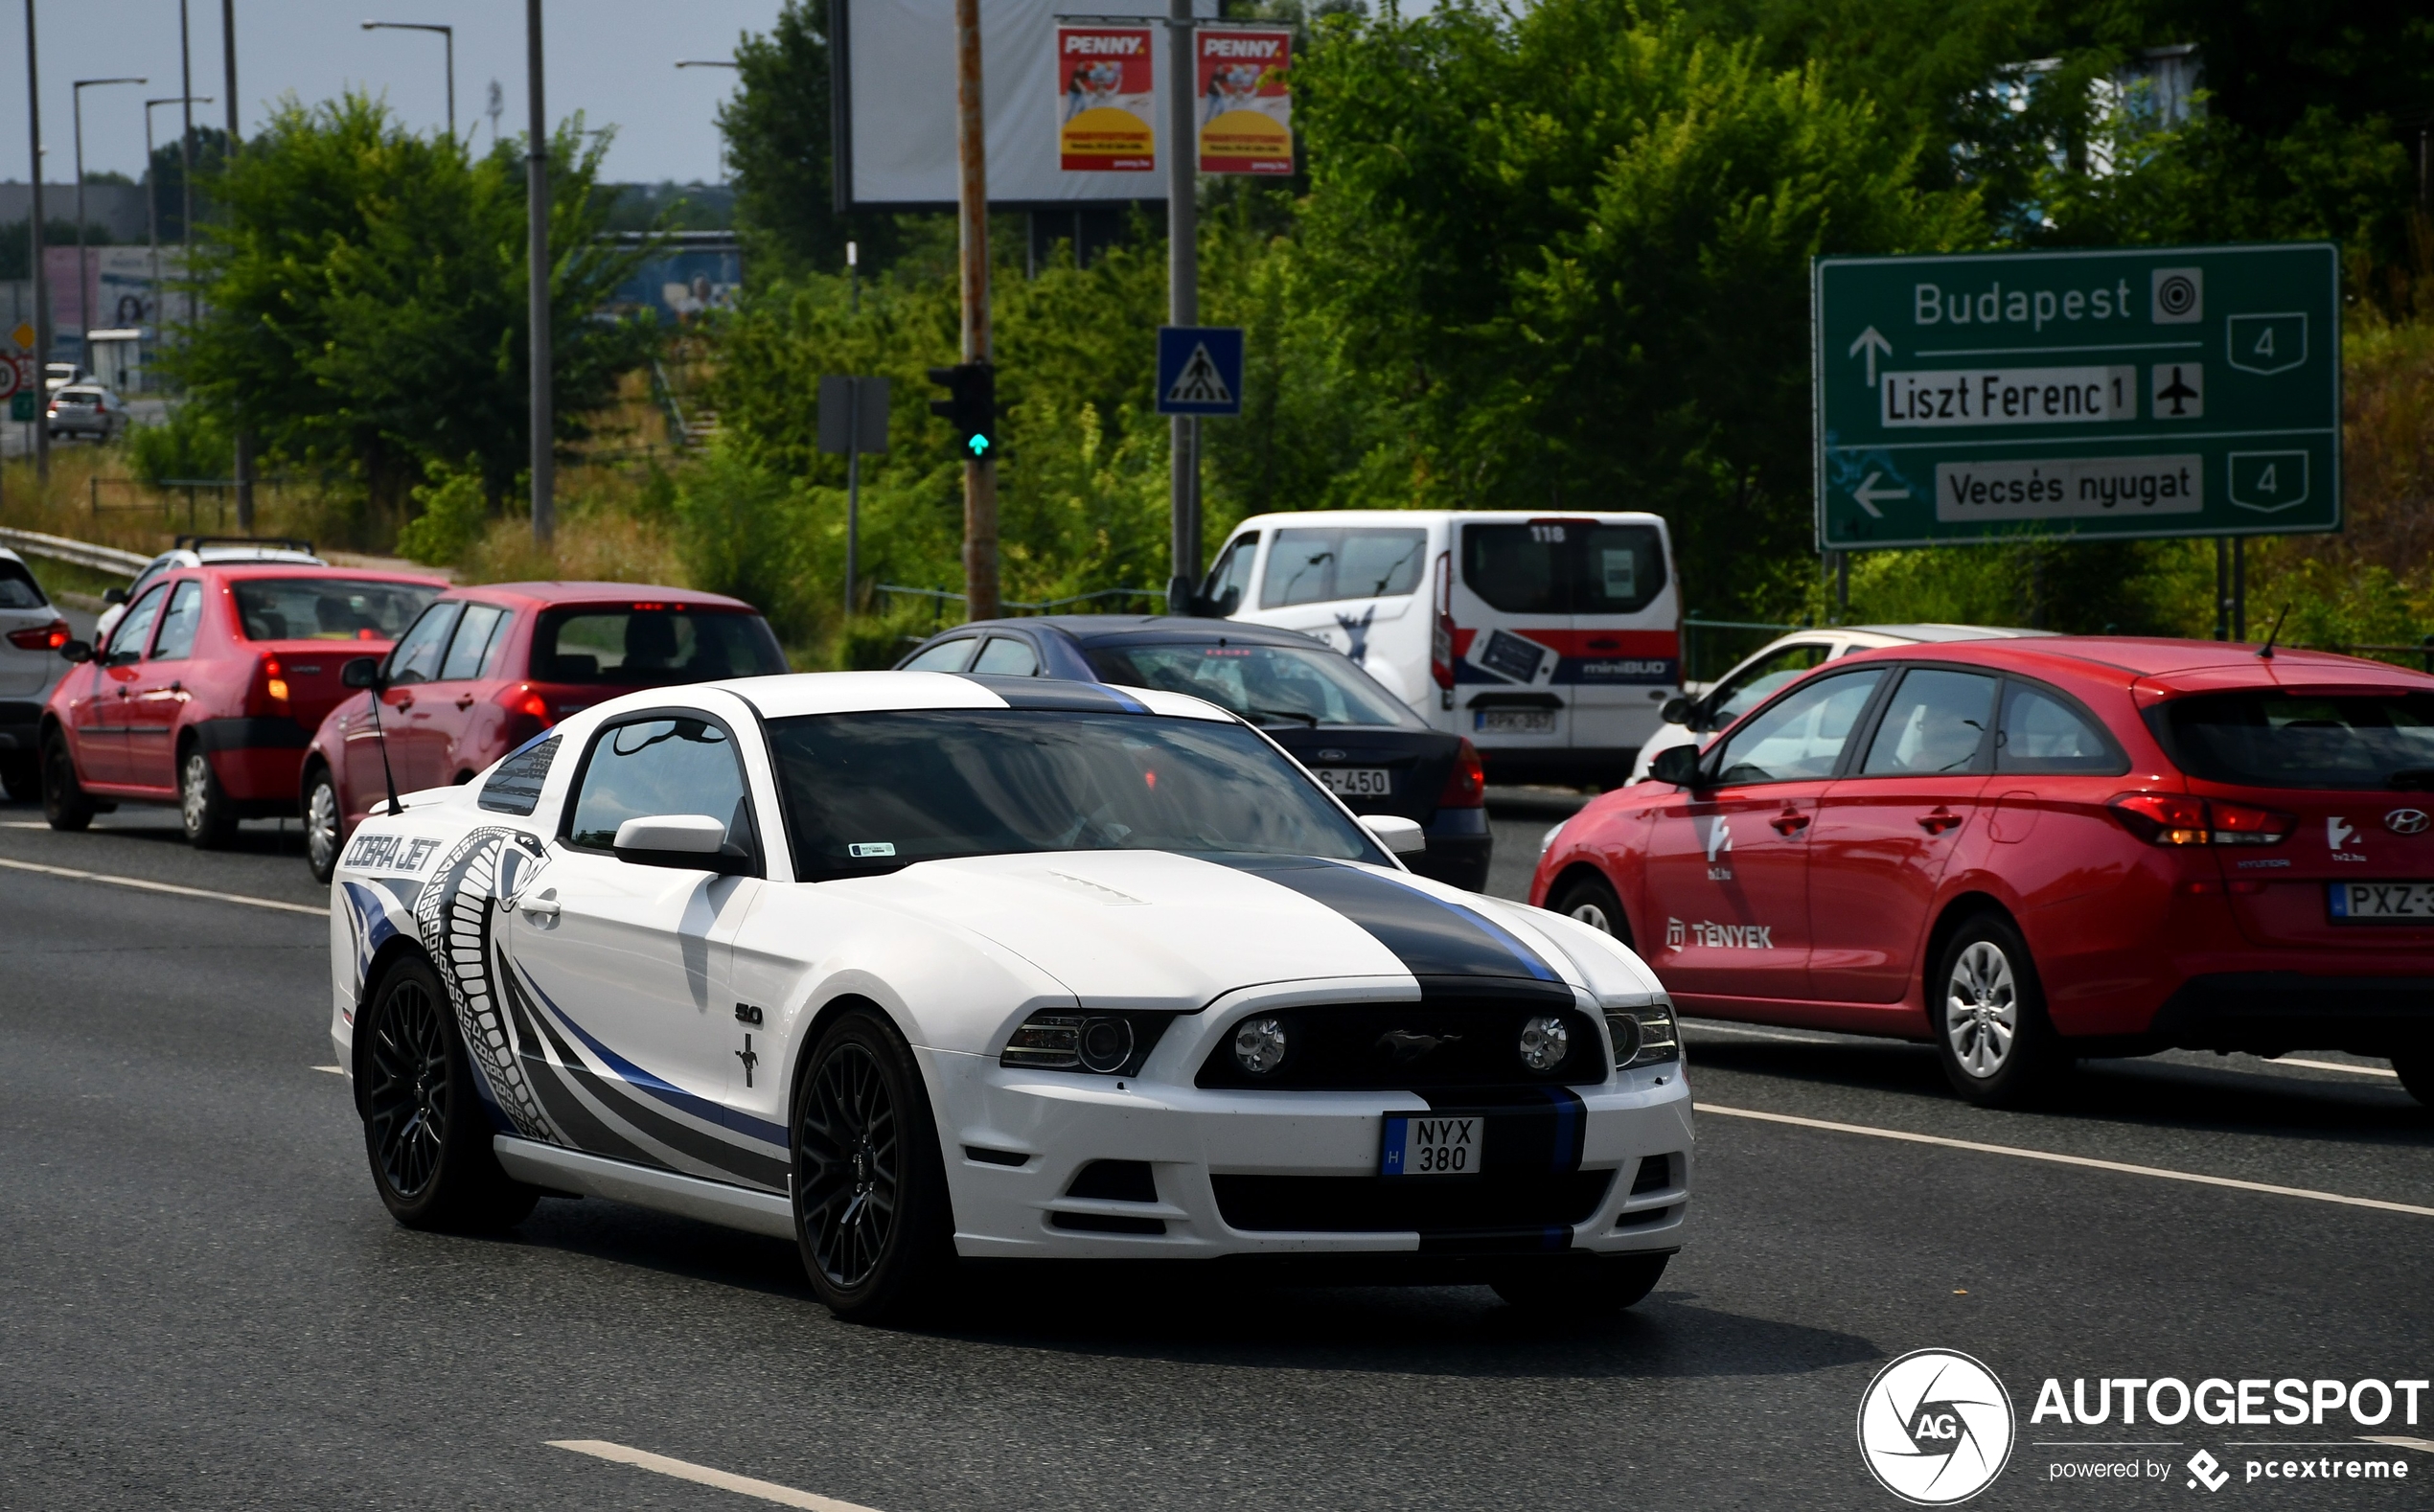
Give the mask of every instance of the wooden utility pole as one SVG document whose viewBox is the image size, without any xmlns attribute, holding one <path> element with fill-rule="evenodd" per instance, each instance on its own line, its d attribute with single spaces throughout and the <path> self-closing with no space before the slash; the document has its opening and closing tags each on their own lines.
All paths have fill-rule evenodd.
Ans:
<svg viewBox="0 0 2434 1512">
<path fill-rule="evenodd" d="M 982 79 L 981 36 L 978 0 L 955 0 L 961 286 L 961 361 L 968 365 L 993 362 L 990 307 L 990 258 Z M 973 619 L 994 619 L 1001 612 L 995 456 L 981 454 L 964 460 L 965 510 L 964 563 L 968 612 Z"/>
</svg>

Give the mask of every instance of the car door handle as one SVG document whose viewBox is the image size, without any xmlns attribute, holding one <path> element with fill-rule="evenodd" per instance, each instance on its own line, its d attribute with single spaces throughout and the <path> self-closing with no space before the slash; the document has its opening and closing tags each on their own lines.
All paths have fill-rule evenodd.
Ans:
<svg viewBox="0 0 2434 1512">
<path fill-rule="evenodd" d="M 460 712 L 470 709 L 475 700 L 470 694 L 462 696 L 454 701 L 454 705 Z"/>
<path fill-rule="evenodd" d="M 1787 809 L 1769 821 L 1771 825 L 1779 834 L 1789 836 L 1804 830 L 1810 822 L 1809 817 L 1794 810 Z"/>
<path fill-rule="evenodd" d="M 550 898 L 518 901 L 516 906 L 530 917 L 537 919 L 556 920 L 561 916 L 562 908 L 559 903 Z"/>
<path fill-rule="evenodd" d="M 1963 816 L 1952 813 L 1944 806 L 1939 806 L 1936 810 L 1918 818 L 1917 823 L 1931 836 L 1940 835 L 1947 830 L 1959 827 L 1963 821 Z"/>
</svg>

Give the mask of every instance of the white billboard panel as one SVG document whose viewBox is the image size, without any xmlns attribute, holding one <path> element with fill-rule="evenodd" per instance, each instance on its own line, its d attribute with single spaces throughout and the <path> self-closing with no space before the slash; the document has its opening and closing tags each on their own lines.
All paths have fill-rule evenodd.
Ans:
<svg viewBox="0 0 2434 1512">
<path fill-rule="evenodd" d="M 836 180 L 839 211 L 952 208 L 957 200 L 954 0 L 831 0 L 831 39 L 837 106 Z M 1039 209 L 1164 200 L 1165 172 L 1065 171 L 1061 166 L 1058 130 L 1064 110 L 1055 52 L 1058 16 L 1165 16 L 1166 0 L 984 0 L 980 7 L 989 198 L 999 209 Z M 1160 163 L 1165 162 L 1169 62 L 1162 27 L 1155 37 L 1155 117 Z M 1217 0 L 1193 0 L 1196 16 L 1214 18 Z"/>
</svg>

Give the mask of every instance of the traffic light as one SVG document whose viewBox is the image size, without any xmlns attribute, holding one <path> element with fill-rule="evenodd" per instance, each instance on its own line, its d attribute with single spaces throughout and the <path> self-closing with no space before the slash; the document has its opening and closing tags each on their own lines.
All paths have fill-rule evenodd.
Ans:
<svg viewBox="0 0 2434 1512">
<path fill-rule="evenodd" d="M 947 389 L 951 397 L 929 401 L 931 412 L 949 421 L 955 434 L 958 454 L 968 460 L 985 460 L 995 456 L 998 449 L 994 395 L 994 367 L 986 363 L 967 363 L 950 367 L 932 367 L 928 370 L 929 380 Z"/>
</svg>

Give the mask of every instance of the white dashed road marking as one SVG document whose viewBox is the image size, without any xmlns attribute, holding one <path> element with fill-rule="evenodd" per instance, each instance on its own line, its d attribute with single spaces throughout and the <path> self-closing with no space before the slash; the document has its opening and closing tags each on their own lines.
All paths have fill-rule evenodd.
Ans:
<svg viewBox="0 0 2434 1512">
<path fill-rule="evenodd" d="M 0 858 L 0 867 L 161 893 L 218 901 L 327 918 L 327 905 L 306 905 L 287 902 L 196 888 L 136 878 L 41 864 Z"/>
<path fill-rule="evenodd" d="M 2426 1452 L 2434 1452 L 2434 1440 L 2404 1436 L 2363 1436 L 2360 1441 Z"/>
<path fill-rule="evenodd" d="M 2434 1217 L 2434 1207 L 2285 1186 L 2062 1154 L 1695 1102 L 1697 1112 L 2014 1157 L 2145 1177 L 2422 1216 Z"/>
<path fill-rule="evenodd" d="M 334 1065 L 315 1065 L 310 1068 L 318 1071 L 340 1075 L 344 1074 L 342 1067 Z"/>
<path fill-rule="evenodd" d="M 2305 1068 L 2389 1078 L 2396 1078 L 2398 1073 L 2391 1068 L 2361 1065 L 2285 1057 L 2282 1057 L 2267 1063 L 2273 1065 L 2296 1066 Z"/>
<path fill-rule="evenodd" d="M 872 1512 L 856 1504 L 664 1456 L 608 1441 L 593 1440 L 547 1441 L 549 1446 L 586 1455 L 812 1512 Z"/>
</svg>

